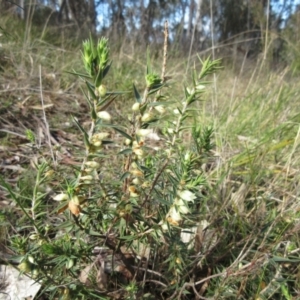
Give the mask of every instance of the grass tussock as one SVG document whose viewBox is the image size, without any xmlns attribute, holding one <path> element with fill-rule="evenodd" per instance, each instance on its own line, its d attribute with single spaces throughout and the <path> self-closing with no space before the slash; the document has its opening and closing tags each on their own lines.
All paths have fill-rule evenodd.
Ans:
<svg viewBox="0 0 300 300">
<path fill-rule="evenodd" d="M 0 197 L 1 252 L 6 254 L 3 262 L 17 265 L 20 270 L 43 284 L 37 299 L 151 299 L 298 299 L 300 290 L 299 273 L 299 230 L 300 226 L 299 191 L 299 122 L 297 78 L 293 78 L 288 67 L 280 71 L 267 71 L 267 61 L 250 61 L 244 73 L 225 66 L 220 70 L 216 61 L 195 59 L 190 68 L 185 58 L 168 58 L 166 72 L 160 75 L 163 56 L 131 55 L 122 51 L 106 56 L 99 50 L 91 63 L 88 47 L 68 47 L 69 41 L 62 40 L 54 46 L 33 31 L 23 35 L 16 20 L 16 26 L 0 37 L 0 100 L 1 104 L 0 131 L 1 182 Z M 159 140 L 143 137 L 147 129 L 152 129 Z M 151 116 L 156 106 L 161 106 L 162 115 Z M 6 28 L 7 20 L 2 18 L 0 28 Z"/>
</svg>

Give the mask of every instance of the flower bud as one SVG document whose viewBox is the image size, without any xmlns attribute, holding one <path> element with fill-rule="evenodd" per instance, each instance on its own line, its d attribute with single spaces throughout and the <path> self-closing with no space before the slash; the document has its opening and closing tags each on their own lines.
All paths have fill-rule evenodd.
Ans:
<svg viewBox="0 0 300 300">
<path fill-rule="evenodd" d="M 165 112 L 166 111 L 164 106 L 162 105 L 158 105 L 160 106 L 156 106 L 154 107 L 156 111 L 157 111 L 161 114 L 164 114 Z"/>
<path fill-rule="evenodd" d="M 197 91 L 205 89 L 205 86 L 200 84 L 196 86 L 196 89 Z"/>
<path fill-rule="evenodd" d="M 187 151 L 184 157 L 184 159 L 187 163 L 188 162 L 191 160 L 192 153 L 189 151 Z"/>
<path fill-rule="evenodd" d="M 91 181 L 95 178 L 91 175 L 88 175 L 80 177 L 80 180 L 85 181 Z"/>
<path fill-rule="evenodd" d="M 107 91 L 107 89 L 105 85 L 101 84 L 97 89 L 98 93 L 100 97 L 104 97 L 106 95 Z"/>
<path fill-rule="evenodd" d="M 173 134 L 174 133 L 174 129 L 170 128 L 168 128 L 167 131 L 169 134 Z"/>
<path fill-rule="evenodd" d="M 132 183 L 136 185 L 140 185 L 141 182 L 139 178 L 134 178 L 132 181 Z"/>
<path fill-rule="evenodd" d="M 154 73 L 149 73 L 151 74 L 147 74 L 145 79 L 146 79 L 147 88 L 148 87 L 152 87 L 161 83 L 161 79 L 160 79 L 159 75 L 158 75 Z"/>
<path fill-rule="evenodd" d="M 36 234 L 33 234 L 29 235 L 29 237 L 30 240 L 35 240 L 39 238 L 40 237 Z"/>
<path fill-rule="evenodd" d="M 100 164 L 98 162 L 94 161 L 88 161 L 84 164 L 87 166 L 91 168 L 95 169 L 100 167 Z"/>
<path fill-rule="evenodd" d="M 35 264 L 35 260 L 33 256 L 31 254 L 29 257 L 28 255 L 28 260 L 31 264 Z"/>
<path fill-rule="evenodd" d="M 25 260 L 19 264 L 18 267 L 19 270 L 24 273 L 27 273 L 31 271 L 31 265 L 29 261 L 27 260 Z"/>
<path fill-rule="evenodd" d="M 140 109 L 140 103 L 136 102 L 137 103 L 134 103 L 132 107 L 132 111 L 139 111 Z"/>
<path fill-rule="evenodd" d="M 97 116 L 104 121 L 110 122 L 111 120 L 111 115 L 106 111 L 101 111 L 97 113 Z"/>
<path fill-rule="evenodd" d="M 127 138 L 125 141 L 125 145 L 129 146 L 131 144 L 132 140 Z"/>
<path fill-rule="evenodd" d="M 97 141 L 93 142 L 93 145 L 98 148 L 102 145 L 102 141 L 100 140 L 101 141 Z"/>
<path fill-rule="evenodd" d="M 146 113 L 142 116 L 141 121 L 144 122 L 148 122 L 152 120 L 153 118 L 153 114 L 151 113 Z"/>
<path fill-rule="evenodd" d="M 38 268 L 34 268 L 31 273 L 32 278 L 34 279 L 38 278 L 38 276 L 40 272 Z"/>
<path fill-rule="evenodd" d="M 191 88 L 187 87 L 187 92 L 191 95 L 195 93 L 195 89 L 193 88 Z"/>
<path fill-rule="evenodd" d="M 141 170 L 134 169 L 136 170 L 131 170 L 130 173 L 136 177 L 143 177 L 144 176 L 143 172 L 139 171 Z"/>
<path fill-rule="evenodd" d="M 71 269 L 74 265 L 74 259 L 69 258 L 66 263 L 66 267 L 67 269 Z"/>
</svg>

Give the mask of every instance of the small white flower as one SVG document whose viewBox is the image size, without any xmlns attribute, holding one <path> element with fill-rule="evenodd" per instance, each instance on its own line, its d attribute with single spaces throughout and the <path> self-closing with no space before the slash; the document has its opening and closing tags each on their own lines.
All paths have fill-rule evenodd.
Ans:
<svg viewBox="0 0 300 300">
<path fill-rule="evenodd" d="M 106 111 L 101 111 L 97 113 L 97 116 L 101 119 L 105 121 L 108 121 L 108 123 L 111 119 L 111 115 Z"/>
<path fill-rule="evenodd" d="M 187 86 L 187 91 L 190 95 L 195 93 L 195 92 L 194 88 L 188 88 Z"/>
<path fill-rule="evenodd" d="M 134 147 L 132 148 L 140 147 L 137 141 L 133 141 L 132 146 Z"/>
<path fill-rule="evenodd" d="M 140 157 L 144 156 L 144 151 L 140 148 L 134 148 L 133 151 L 136 155 Z"/>
<path fill-rule="evenodd" d="M 194 201 L 196 198 L 195 194 L 191 192 L 188 190 L 182 190 L 184 191 L 180 191 L 177 193 L 180 198 L 186 201 Z"/>
<path fill-rule="evenodd" d="M 175 114 L 179 114 L 180 113 L 178 109 L 174 109 L 173 112 Z"/>
<path fill-rule="evenodd" d="M 184 157 L 185 162 L 186 161 L 190 161 L 191 157 L 191 152 L 189 151 L 187 151 Z"/>
<path fill-rule="evenodd" d="M 162 232 L 163 230 L 164 232 L 168 230 L 168 224 L 164 221 L 160 221 L 159 224 L 162 228 Z"/>
<path fill-rule="evenodd" d="M 174 129 L 170 128 L 168 128 L 167 131 L 169 134 L 173 134 L 174 133 Z"/>
<path fill-rule="evenodd" d="M 170 224 L 174 225 L 178 225 L 181 220 L 182 220 L 181 214 L 180 214 L 179 210 L 177 210 L 175 206 L 172 206 L 169 211 L 167 215 L 167 220 Z"/>
<path fill-rule="evenodd" d="M 88 175 L 80 177 L 80 180 L 85 181 L 92 181 L 94 179 L 92 175 Z"/>
<path fill-rule="evenodd" d="M 59 194 L 53 197 L 53 200 L 58 201 L 66 200 L 70 198 L 69 197 L 67 194 L 63 193 Z"/>
<path fill-rule="evenodd" d="M 185 214 L 189 213 L 189 209 L 187 205 L 184 201 L 184 200 L 180 198 L 176 198 L 174 201 L 174 203 L 177 209 L 180 213 Z"/>
</svg>

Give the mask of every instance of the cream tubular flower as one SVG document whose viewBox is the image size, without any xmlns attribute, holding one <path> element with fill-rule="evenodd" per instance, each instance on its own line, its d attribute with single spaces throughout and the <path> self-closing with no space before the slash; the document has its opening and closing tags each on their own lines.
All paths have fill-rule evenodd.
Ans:
<svg viewBox="0 0 300 300">
<path fill-rule="evenodd" d="M 145 137 L 151 133 L 153 131 L 150 129 L 139 129 L 136 134 L 139 136 L 144 137 Z"/>
<path fill-rule="evenodd" d="M 69 196 L 67 194 L 63 193 L 59 194 L 58 194 L 52 198 L 54 199 L 52 200 L 59 201 L 68 200 L 69 198 Z"/>
<path fill-rule="evenodd" d="M 94 161 L 88 161 L 84 163 L 86 164 L 85 165 L 91 168 L 96 169 L 94 168 L 99 168 L 100 166 L 100 164 L 98 162 Z"/>
<path fill-rule="evenodd" d="M 179 225 L 179 222 L 182 221 L 182 218 L 180 213 L 178 209 L 177 210 L 175 206 L 172 206 L 169 211 L 166 218 L 169 223 L 176 226 Z"/>
<path fill-rule="evenodd" d="M 95 178 L 91 175 L 86 175 L 81 177 L 80 176 L 80 180 L 85 181 L 91 181 Z"/>
<path fill-rule="evenodd" d="M 186 203 L 180 198 L 176 198 L 174 201 L 174 203 L 178 211 L 179 212 L 183 214 L 186 214 L 190 212 L 188 207 Z"/>
<path fill-rule="evenodd" d="M 184 200 L 189 202 L 189 201 L 193 202 L 196 198 L 195 194 L 191 192 L 188 190 L 182 190 L 184 191 L 180 191 L 177 193 L 180 198 Z"/>
</svg>

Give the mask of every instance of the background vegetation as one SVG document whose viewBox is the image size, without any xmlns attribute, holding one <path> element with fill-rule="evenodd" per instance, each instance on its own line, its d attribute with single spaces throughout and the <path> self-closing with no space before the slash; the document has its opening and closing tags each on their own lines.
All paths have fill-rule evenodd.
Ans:
<svg viewBox="0 0 300 300">
<path fill-rule="evenodd" d="M 139 299 L 143 297 L 151 299 L 299 299 L 299 253 L 300 249 L 299 234 L 299 118 L 299 10 L 294 1 L 233 1 L 168 1 L 110 1 L 107 5 L 101 1 L 22 1 L 19 9 L 11 2 L 2 0 L 0 22 L 0 130 L 1 186 L 0 191 L 1 261 L 17 266 L 23 263 L 21 271 L 45 283 L 37 299 Z M 77 173 L 84 156 L 85 147 L 82 135 L 71 115 L 86 129 L 90 123 L 89 107 L 81 90 L 85 82 L 66 71 L 84 72 L 81 60 L 82 40 L 87 38 L 90 30 L 96 36 L 108 36 L 113 64 L 105 82 L 108 91 L 127 91 L 118 96 L 109 109 L 112 118 L 120 124 L 124 125 L 135 101 L 132 84 L 139 90 L 143 90 L 146 70 L 146 47 L 150 49 L 150 59 L 153 69 L 159 72 L 163 61 L 163 25 L 165 19 L 169 19 L 170 31 L 166 76 L 169 80 L 165 97 L 176 101 L 183 92 L 182 82 L 186 87 L 190 85 L 192 71 L 202 69 L 196 54 L 205 59 L 209 54 L 214 59 L 223 57 L 223 69 L 208 77 L 205 92 L 201 96 L 203 101 L 194 104 L 198 112 L 193 120 L 202 136 L 201 161 L 197 168 L 206 181 L 199 191 L 202 201 L 195 216 L 198 227 L 193 241 L 198 243 L 194 253 L 183 248 L 177 253 L 186 254 L 182 260 L 186 262 L 176 283 L 170 276 L 165 282 L 164 273 L 174 269 L 160 269 L 158 278 L 151 274 L 152 283 L 142 284 L 117 272 L 110 277 L 108 292 L 103 292 L 103 287 L 82 283 L 79 279 L 82 259 L 87 264 L 92 261 L 90 254 L 97 244 L 91 234 L 87 232 L 83 243 L 75 244 L 83 232 L 68 211 L 59 215 L 53 197 L 66 187 L 66 179 Z M 43 212 L 42 233 L 54 246 L 40 244 L 25 213 L 34 214 L 36 207 L 38 213 Z M 182 135 L 180 153 L 197 146 L 195 131 Z M 46 261 L 45 256 L 60 273 L 49 275 L 44 269 L 43 277 L 34 271 Z M 115 170 L 117 159 L 112 159 L 105 171 L 109 174 Z M 167 135 L 162 125 L 156 131 L 161 138 Z M 93 211 L 94 216 L 100 211 L 96 205 Z M 161 142 L 152 141 L 154 148 Z M 172 111 L 177 106 L 170 104 Z"/>
</svg>

